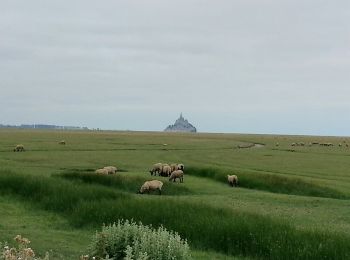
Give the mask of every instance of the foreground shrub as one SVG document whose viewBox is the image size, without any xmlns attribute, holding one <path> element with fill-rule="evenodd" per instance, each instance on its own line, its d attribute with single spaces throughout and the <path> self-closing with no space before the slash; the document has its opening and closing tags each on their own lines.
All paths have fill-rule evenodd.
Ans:
<svg viewBox="0 0 350 260">
<path fill-rule="evenodd" d="M 157 229 L 152 228 L 152 226 L 144 226 L 141 222 L 138 224 L 132 221 L 124 220 L 126 221 L 120 220 L 118 222 L 108 226 L 103 226 L 101 232 L 97 232 L 93 239 L 90 249 L 89 255 L 98 259 L 125 259 L 129 260 L 136 259 L 156 259 L 160 260 L 175 259 L 190 259 L 190 254 L 189 247 L 186 240 L 183 240 L 176 232 L 168 231 L 162 226 Z"/>
<path fill-rule="evenodd" d="M 3 260 L 38 260 L 42 259 L 43 260 L 48 260 L 50 255 L 46 254 L 45 258 L 37 258 L 36 259 L 34 250 L 27 246 L 31 243 L 30 242 L 27 238 L 22 237 L 21 235 L 17 235 L 14 239 L 16 242 L 16 246 L 11 248 L 6 244 L 4 246 L 0 243 L 0 251 L 1 249 L 0 255 L 0 259 Z"/>
</svg>

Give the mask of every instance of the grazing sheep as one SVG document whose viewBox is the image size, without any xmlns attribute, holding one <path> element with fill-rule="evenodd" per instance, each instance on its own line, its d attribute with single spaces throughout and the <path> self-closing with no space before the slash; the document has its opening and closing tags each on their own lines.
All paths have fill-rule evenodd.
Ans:
<svg viewBox="0 0 350 260">
<path fill-rule="evenodd" d="M 169 181 L 173 180 L 173 182 L 176 182 L 177 177 L 179 179 L 182 184 L 183 182 L 183 178 L 184 174 L 182 170 L 177 170 L 173 172 L 172 172 L 169 178 Z"/>
<path fill-rule="evenodd" d="M 178 165 L 178 170 L 180 170 L 184 171 L 185 166 L 183 166 L 185 165 L 181 163 L 179 164 Z"/>
<path fill-rule="evenodd" d="M 162 171 L 163 164 L 161 163 L 157 163 L 155 164 L 154 164 L 152 169 L 150 171 L 151 175 L 154 175 L 152 174 L 156 175 L 158 173 L 159 176 Z"/>
<path fill-rule="evenodd" d="M 291 146 L 296 146 L 297 144 L 296 143 L 292 143 Z"/>
<path fill-rule="evenodd" d="M 238 177 L 235 175 L 227 175 L 228 182 L 233 188 L 233 186 L 237 186 L 238 184 Z"/>
<path fill-rule="evenodd" d="M 107 166 L 102 169 L 107 169 L 108 170 L 108 174 L 113 174 L 117 173 L 117 167 L 111 166 Z"/>
<path fill-rule="evenodd" d="M 25 150 L 23 145 L 21 144 L 18 145 L 17 144 L 13 151 L 16 152 L 24 152 Z"/>
<path fill-rule="evenodd" d="M 304 142 L 300 142 L 299 145 L 301 146 L 305 146 L 305 143 Z"/>
<path fill-rule="evenodd" d="M 275 145 L 277 148 L 279 145 L 278 141 Z"/>
<path fill-rule="evenodd" d="M 342 147 L 342 144 L 340 143 L 337 145 L 340 147 Z"/>
<path fill-rule="evenodd" d="M 104 168 L 102 169 L 98 169 L 94 172 L 97 174 L 102 175 L 108 175 L 109 173 L 110 172 L 106 169 Z"/>
<path fill-rule="evenodd" d="M 62 145 L 66 145 L 66 141 L 65 140 L 61 140 L 58 144 Z"/>
<path fill-rule="evenodd" d="M 161 174 L 160 175 L 164 177 L 166 177 L 170 176 L 170 175 L 172 171 L 171 172 L 171 167 L 168 165 L 163 165 Z"/>
<path fill-rule="evenodd" d="M 150 181 L 146 181 L 141 187 L 139 191 L 140 194 L 147 192 L 149 195 L 150 191 L 154 191 L 157 190 L 159 191 L 159 195 L 161 195 L 162 185 L 163 187 L 163 182 L 162 182 L 158 180 L 154 180 Z"/>
</svg>

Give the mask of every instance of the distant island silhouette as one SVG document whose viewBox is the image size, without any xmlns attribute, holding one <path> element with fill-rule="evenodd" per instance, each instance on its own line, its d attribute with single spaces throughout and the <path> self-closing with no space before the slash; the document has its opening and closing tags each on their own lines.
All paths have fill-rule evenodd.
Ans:
<svg viewBox="0 0 350 260">
<path fill-rule="evenodd" d="M 170 125 L 163 131 L 168 132 L 197 132 L 197 129 L 183 117 L 182 113 L 181 113 L 179 118 L 177 119 L 173 125 Z"/>
</svg>

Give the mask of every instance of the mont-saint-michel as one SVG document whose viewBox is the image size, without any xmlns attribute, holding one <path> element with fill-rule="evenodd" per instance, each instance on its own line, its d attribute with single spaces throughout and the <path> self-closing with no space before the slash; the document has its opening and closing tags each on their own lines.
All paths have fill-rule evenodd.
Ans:
<svg viewBox="0 0 350 260">
<path fill-rule="evenodd" d="M 163 131 L 168 132 L 191 132 L 196 133 L 197 131 L 196 127 L 194 127 L 191 123 L 187 122 L 189 121 L 183 117 L 182 113 L 181 113 L 179 118 L 177 119 L 173 125 L 170 125 Z"/>
</svg>

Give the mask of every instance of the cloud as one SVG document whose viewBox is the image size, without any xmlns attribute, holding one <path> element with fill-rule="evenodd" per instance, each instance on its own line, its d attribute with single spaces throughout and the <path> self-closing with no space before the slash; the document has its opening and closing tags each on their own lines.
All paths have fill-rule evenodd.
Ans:
<svg viewBox="0 0 350 260">
<path fill-rule="evenodd" d="M 80 124 L 92 127 L 143 130 L 161 130 L 175 119 L 181 111 L 198 124 L 198 128 L 203 131 L 236 132 L 248 132 L 319 133 L 321 119 L 326 115 L 332 118 L 333 123 L 323 128 L 322 133 L 348 133 L 350 125 L 345 124 L 340 112 L 348 109 L 350 57 L 350 17 L 348 1 L 279 1 L 275 0 L 261 1 L 256 0 L 240 1 L 159 1 L 106 1 L 99 3 L 92 1 L 36 1 L 2 1 L 0 5 L 0 72 L 1 84 L 0 107 L 0 123 L 47 122 L 66 124 Z M 301 126 L 297 128 L 290 124 L 291 118 Z"/>
</svg>

